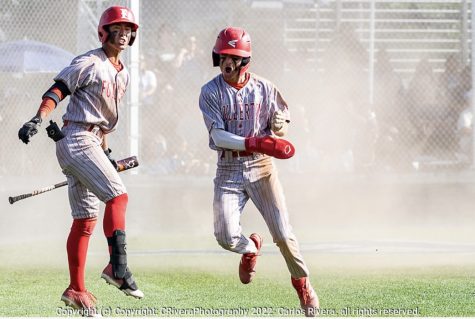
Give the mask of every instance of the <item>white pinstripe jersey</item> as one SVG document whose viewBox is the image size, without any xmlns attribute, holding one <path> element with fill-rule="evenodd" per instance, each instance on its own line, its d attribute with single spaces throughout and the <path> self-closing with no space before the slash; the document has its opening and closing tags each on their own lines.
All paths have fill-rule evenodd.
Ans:
<svg viewBox="0 0 475 319">
<path fill-rule="evenodd" d="M 252 73 L 251 72 L 249 80 L 243 88 L 238 90 L 225 82 L 221 73 L 202 87 L 199 102 L 199 106 L 203 114 L 204 120 L 209 133 L 212 128 L 223 129 L 231 133 L 244 137 L 271 135 L 271 121 L 272 115 L 275 111 L 280 110 L 284 112 L 288 120 L 290 117 L 287 105 L 277 88 L 271 82 Z M 211 137 L 209 138 L 209 147 L 214 150 L 218 150 Z"/>
<path fill-rule="evenodd" d="M 118 122 L 118 107 L 122 98 L 125 94 L 129 81 L 129 75 L 125 65 L 119 73 L 109 60 L 101 47 L 90 51 L 75 58 L 70 65 L 61 71 L 54 79 L 63 83 L 67 86 L 71 94 L 68 106 L 66 112 L 63 116 L 63 120 L 74 122 L 92 124 L 96 124 L 102 129 L 104 133 L 108 133 L 114 130 Z"/>
</svg>

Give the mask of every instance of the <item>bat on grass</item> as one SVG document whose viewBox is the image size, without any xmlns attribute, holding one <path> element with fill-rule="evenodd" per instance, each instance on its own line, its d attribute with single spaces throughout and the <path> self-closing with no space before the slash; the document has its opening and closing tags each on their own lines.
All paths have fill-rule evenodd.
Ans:
<svg viewBox="0 0 475 319">
<path fill-rule="evenodd" d="M 59 183 L 39 189 L 22 195 L 14 196 L 9 197 L 9 203 L 12 204 L 18 201 L 34 196 L 42 194 L 67 185 L 67 181 L 62 181 L 64 182 Z M 120 172 L 137 167 L 139 163 L 136 156 L 132 156 L 127 158 L 117 161 L 117 171 Z"/>
</svg>

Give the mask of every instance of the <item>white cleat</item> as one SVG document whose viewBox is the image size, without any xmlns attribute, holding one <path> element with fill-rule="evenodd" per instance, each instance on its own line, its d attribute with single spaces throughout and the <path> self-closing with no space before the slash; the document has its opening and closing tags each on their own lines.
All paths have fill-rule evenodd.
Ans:
<svg viewBox="0 0 475 319">
<path fill-rule="evenodd" d="M 101 278 L 102 278 L 109 284 L 117 288 L 122 291 L 127 295 L 135 298 L 140 299 L 144 297 L 144 293 L 139 289 L 137 287 L 131 273 L 127 269 L 126 277 L 125 279 L 115 278 L 113 275 L 112 265 L 108 264 L 101 274 Z"/>
</svg>

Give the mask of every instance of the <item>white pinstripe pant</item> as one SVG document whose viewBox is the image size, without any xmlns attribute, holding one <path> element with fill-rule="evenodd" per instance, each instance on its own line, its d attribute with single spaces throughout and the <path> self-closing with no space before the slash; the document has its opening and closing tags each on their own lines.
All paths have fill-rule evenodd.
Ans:
<svg viewBox="0 0 475 319">
<path fill-rule="evenodd" d="M 62 130 L 66 137 L 56 143 L 56 153 L 58 161 L 68 181 L 68 195 L 73 218 L 75 219 L 97 217 L 99 213 L 99 206 L 101 200 L 104 203 L 117 196 L 126 193 L 126 189 L 121 179 L 113 166 L 104 153 L 101 146 L 102 138 L 101 132 L 94 133 L 87 130 L 88 125 L 77 124 L 69 122 Z"/>
<path fill-rule="evenodd" d="M 279 248 L 285 260 L 292 277 L 297 278 L 308 276 L 309 272 L 301 255 L 298 243 L 289 222 L 288 213 L 282 188 L 277 176 L 277 172 L 270 157 L 258 154 L 250 157 L 237 157 L 227 156 L 218 159 L 218 166 L 216 176 L 214 180 L 214 230 L 217 241 L 223 248 L 240 254 L 256 252 L 255 244 L 243 236 L 240 221 L 240 217 L 245 205 L 250 198 L 262 215 L 276 244 Z"/>
</svg>

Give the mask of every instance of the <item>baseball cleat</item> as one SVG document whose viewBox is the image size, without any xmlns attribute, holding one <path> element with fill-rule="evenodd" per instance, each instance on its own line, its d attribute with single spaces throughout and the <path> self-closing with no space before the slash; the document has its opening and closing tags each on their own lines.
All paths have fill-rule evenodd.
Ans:
<svg viewBox="0 0 475 319">
<path fill-rule="evenodd" d="M 306 317 L 314 317 L 318 315 L 319 309 L 319 301 L 318 297 L 310 283 L 308 277 L 303 277 L 298 279 L 290 278 L 293 286 L 297 292 L 298 296 L 300 300 L 300 305 L 304 312 Z"/>
<path fill-rule="evenodd" d="M 122 291 L 127 295 L 135 298 L 140 299 L 144 297 L 144 293 L 140 290 L 138 288 L 132 275 L 132 274 L 128 268 L 127 269 L 124 279 L 114 277 L 112 268 L 112 264 L 108 264 L 102 272 L 101 277 L 109 284 L 117 288 Z"/>
<path fill-rule="evenodd" d="M 243 284 L 247 284 L 251 282 L 254 277 L 256 272 L 255 269 L 258 255 L 259 255 L 263 240 L 257 233 L 250 234 L 250 239 L 254 242 L 257 248 L 257 253 L 247 253 L 242 255 L 241 260 L 239 266 L 239 275 L 240 279 Z"/>
<path fill-rule="evenodd" d="M 63 292 L 61 299 L 65 304 L 65 305 L 73 308 L 74 309 L 80 310 L 83 316 L 92 317 L 100 317 L 100 314 L 97 313 L 96 306 L 97 298 L 93 294 L 88 291 L 77 291 L 69 287 Z"/>
</svg>

